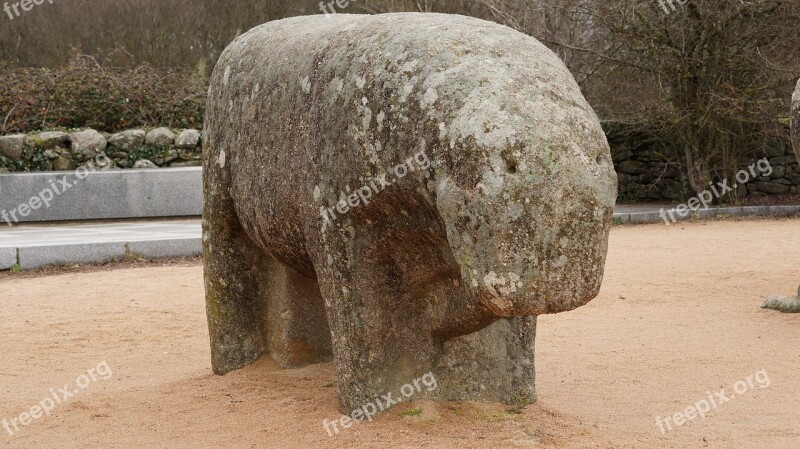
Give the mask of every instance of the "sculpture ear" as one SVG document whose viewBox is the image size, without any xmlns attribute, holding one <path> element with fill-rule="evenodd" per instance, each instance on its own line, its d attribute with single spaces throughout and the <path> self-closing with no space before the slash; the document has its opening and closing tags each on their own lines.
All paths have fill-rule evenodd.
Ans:
<svg viewBox="0 0 800 449">
<path fill-rule="evenodd" d="M 455 231 L 454 227 L 461 216 L 463 215 L 462 210 L 469 199 L 468 193 L 455 184 L 449 176 L 445 175 L 437 184 L 436 189 L 436 206 L 440 217 L 445 224 L 448 240 L 451 244 L 451 249 L 453 241 L 450 234 Z"/>
</svg>

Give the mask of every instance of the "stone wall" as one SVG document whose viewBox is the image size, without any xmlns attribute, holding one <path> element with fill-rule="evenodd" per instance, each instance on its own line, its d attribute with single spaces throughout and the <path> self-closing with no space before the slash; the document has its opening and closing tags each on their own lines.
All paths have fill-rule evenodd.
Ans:
<svg viewBox="0 0 800 449">
<path fill-rule="evenodd" d="M 619 182 L 619 202 L 684 200 L 694 195 L 683 172 L 683 164 L 679 163 L 680 155 L 671 154 L 661 148 L 652 137 L 645 136 L 618 138 L 608 138 L 612 149 L 612 155 Z M 767 157 L 774 172 L 769 176 L 762 176 L 737 188 L 732 199 L 777 194 L 800 194 L 800 170 L 797 159 L 790 145 L 766 147 L 761 154 L 752 156 L 752 161 L 739 167 L 743 169 L 761 158 Z"/>
<path fill-rule="evenodd" d="M 41 171 L 51 171 L 72 170 L 103 153 L 113 162 L 113 168 L 146 168 L 201 166 L 202 139 L 200 131 L 191 129 L 181 130 L 172 130 L 162 127 L 147 131 L 138 129 L 130 130 L 111 135 L 89 129 L 69 132 L 53 131 L 25 135 L 21 134 L 0 137 L 0 172 Z"/>
<path fill-rule="evenodd" d="M 619 201 L 626 202 L 638 200 L 653 201 L 679 200 L 694 196 L 689 187 L 681 168 L 680 164 L 668 161 L 661 153 L 649 150 L 618 150 L 612 152 L 619 181 Z M 743 198 L 751 195 L 760 196 L 778 194 L 800 194 L 800 172 L 797 159 L 791 147 L 767 149 L 762 157 L 767 157 L 773 170 L 770 176 L 762 176 L 743 186 L 739 186 L 736 191 L 736 197 Z M 739 168 L 745 169 L 750 164 L 746 164 Z M 754 163 L 759 158 L 753 158 Z"/>
<path fill-rule="evenodd" d="M 686 182 L 679 164 L 672 163 L 660 152 L 648 149 L 623 149 L 612 147 L 612 156 L 618 177 L 618 202 L 628 202 L 637 200 L 651 201 L 679 199 L 688 196 L 690 190 Z"/>
</svg>

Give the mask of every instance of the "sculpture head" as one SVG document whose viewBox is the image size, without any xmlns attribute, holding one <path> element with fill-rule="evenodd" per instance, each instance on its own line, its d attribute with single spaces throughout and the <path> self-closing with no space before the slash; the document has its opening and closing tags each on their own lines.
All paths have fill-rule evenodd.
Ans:
<svg viewBox="0 0 800 449">
<path fill-rule="evenodd" d="M 446 225 L 448 241 L 461 271 L 461 277 L 476 298 L 498 316 L 509 317 L 562 312 L 584 305 L 597 295 L 602 279 L 609 233 L 617 191 L 617 179 L 606 138 L 596 116 L 581 94 L 578 85 L 558 58 L 532 38 L 515 49 L 512 61 L 488 61 L 486 66 L 477 65 L 470 70 L 494 72 L 473 90 L 458 114 L 442 127 L 440 137 L 446 144 L 439 157 L 440 175 L 437 179 L 437 207 Z"/>
</svg>

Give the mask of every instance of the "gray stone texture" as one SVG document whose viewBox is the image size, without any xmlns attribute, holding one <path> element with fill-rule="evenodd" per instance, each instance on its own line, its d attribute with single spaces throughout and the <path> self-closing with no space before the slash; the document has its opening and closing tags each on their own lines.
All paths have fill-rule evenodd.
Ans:
<svg viewBox="0 0 800 449">
<path fill-rule="evenodd" d="M 174 144 L 176 136 L 172 131 L 167 128 L 162 127 L 150 130 L 146 135 L 145 140 L 146 144 L 157 148 L 166 149 L 172 147 Z"/>
<path fill-rule="evenodd" d="M 128 130 L 117 133 L 110 137 L 108 143 L 114 148 L 121 151 L 129 152 L 137 150 L 141 147 L 144 142 L 146 134 L 144 130 L 133 129 L 135 130 Z"/>
<path fill-rule="evenodd" d="M 124 243 L 113 242 L 109 243 L 75 244 L 71 245 L 24 247 L 19 248 L 19 264 L 22 269 L 27 270 L 49 265 L 82 264 L 91 264 L 116 260 L 125 260 L 125 247 Z"/>
<path fill-rule="evenodd" d="M 196 130 L 192 129 L 188 129 L 183 131 L 176 137 L 175 141 L 175 145 L 177 148 L 188 149 L 192 149 L 198 146 L 200 142 L 200 132 Z"/>
<path fill-rule="evenodd" d="M 800 79 L 793 94 L 792 101 L 791 118 L 792 116 L 791 127 L 791 137 L 796 157 L 800 162 Z"/>
<path fill-rule="evenodd" d="M 112 135 L 106 140 L 104 135 L 92 129 L 76 131 L 71 134 L 59 131 L 51 131 L 27 135 L 20 134 L 0 137 L 0 156 L 0 173 L 34 171 L 32 172 L 72 170 L 104 152 L 113 162 L 112 168 L 132 168 L 140 161 L 151 169 L 150 162 L 159 167 L 173 167 L 200 166 L 202 157 L 202 135 L 198 130 L 188 129 L 183 131 L 177 136 L 167 128 L 157 128 L 151 131 L 149 142 L 145 145 L 147 134 L 144 130 L 134 129 L 120 132 Z"/>
<path fill-rule="evenodd" d="M 112 261 L 121 261 L 130 258 L 159 259 L 164 258 L 194 256 L 200 254 L 202 249 L 200 238 L 192 239 L 159 240 L 128 242 L 119 241 L 113 242 L 99 242 L 59 245 L 25 246 L 19 248 L 19 261 L 21 269 L 28 270 L 50 265 L 69 264 L 94 264 Z M 0 248 L 0 268 L 4 260 L 3 256 L 5 250 L 13 250 L 16 264 L 16 249 L 10 248 Z"/>
<path fill-rule="evenodd" d="M 16 248 L 8 248 L 0 247 L 0 270 L 6 270 L 10 269 L 17 263 L 17 259 Z"/>
<path fill-rule="evenodd" d="M 17 160 L 21 158 L 24 150 L 25 136 L 24 134 L 17 134 L 15 135 L 9 135 L 0 137 L 0 155 L 6 156 L 12 160 Z"/>
<path fill-rule="evenodd" d="M 95 158 L 99 154 L 105 151 L 107 144 L 106 138 L 101 134 L 95 130 L 91 129 L 80 131 L 70 134 L 70 149 L 74 157 L 80 162 Z"/>
<path fill-rule="evenodd" d="M 796 157 L 800 162 L 800 82 L 799 80 L 792 97 L 791 116 L 791 138 Z M 789 297 L 775 296 L 768 298 L 762 307 L 766 309 L 770 309 L 777 310 L 784 313 L 800 313 L 800 287 L 798 287 L 797 297 Z"/>
<path fill-rule="evenodd" d="M 200 238 L 186 239 L 160 240 L 128 242 L 128 254 L 133 257 L 139 257 L 147 259 L 155 259 L 166 258 L 195 256 L 202 253 L 202 243 Z"/>
<path fill-rule="evenodd" d="M 790 297 L 782 296 L 773 296 L 768 298 L 762 306 L 765 309 L 777 310 L 783 313 L 800 313 L 800 287 L 798 287 L 797 296 Z"/>
<path fill-rule="evenodd" d="M 98 242 L 58 245 L 24 246 L 19 248 L 20 269 L 28 270 L 50 265 L 81 264 L 94 264 L 112 261 L 120 261 L 132 258 L 154 259 L 195 256 L 202 252 L 201 238 L 189 239 L 159 240 L 126 242 L 122 241 L 108 242 Z M 7 269 L 16 263 L 16 248 L 0 248 L 0 269 Z M 13 260 L 6 256 L 13 254 Z M 7 262 L 12 260 L 11 265 L 6 266 Z"/>
<path fill-rule="evenodd" d="M 668 205 L 663 206 L 665 213 L 672 211 L 672 216 L 677 221 L 689 220 L 695 218 L 701 218 L 705 219 L 720 216 L 730 216 L 741 217 L 750 216 L 773 217 L 788 217 L 800 214 L 800 205 L 780 206 L 756 206 L 734 207 L 711 207 L 707 209 L 692 210 L 682 216 L 677 213 L 676 209 Z M 648 223 L 664 223 L 664 219 L 659 210 L 660 206 L 656 205 L 652 207 L 645 207 L 649 210 L 637 211 L 625 211 L 629 208 L 625 206 L 617 206 L 621 211 L 614 214 L 614 218 L 620 222 L 627 223 L 641 224 Z M 669 214 L 667 220 L 671 223 Z"/>
<path fill-rule="evenodd" d="M 144 159 L 142 160 L 136 161 L 133 167 L 133 169 L 154 169 L 159 167 L 151 161 Z"/>
<path fill-rule="evenodd" d="M 440 388 L 420 394 L 420 399 L 534 401 L 534 343 L 536 315 L 572 310 L 595 298 L 600 288 L 617 185 L 609 148 L 598 120 L 567 68 L 551 51 L 531 37 L 493 23 L 465 17 L 436 14 L 398 14 L 359 16 L 338 14 L 331 17 L 300 17 L 267 23 L 238 37 L 222 54 L 211 79 L 204 133 L 204 241 L 206 296 L 214 371 L 223 374 L 268 354 L 287 368 L 334 358 L 341 411 L 347 413 L 431 370 Z M 344 209 L 342 198 L 390 171 L 407 160 L 420 166 L 364 203 L 325 221 L 320 210 Z"/>
<path fill-rule="evenodd" d="M 766 182 L 756 181 L 748 184 L 748 190 L 752 192 L 757 192 L 771 194 L 782 194 L 789 193 L 790 186 L 782 183 L 776 182 Z"/>
<path fill-rule="evenodd" d="M 680 168 L 676 165 L 669 165 L 661 156 L 651 151 L 637 151 L 619 152 L 615 159 L 615 168 L 619 176 L 619 195 L 624 198 L 642 200 L 665 201 L 681 200 L 695 195 L 682 180 L 683 176 Z M 768 158 L 773 171 L 769 176 L 761 176 L 745 185 L 739 186 L 737 193 L 741 198 L 752 194 L 761 195 L 800 193 L 800 168 L 792 148 L 765 148 L 765 154 Z M 745 169 L 756 160 L 741 167 Z"/>
<path fill-rule="evenodd" d="M 31 198 L 56 186 L 60 194 L 53 193 L 49 206 L 32 210 L 27 217 L 16 216 L 23 222 L 156 217 L 185 216 L 199 216 L 202 210 L 202 176 L 200 168 L 177 168 L 154 170 L 123 170 L 89 171 L 85 176 L 83 172 L 7 174 L 0 175 L 0 210 L 17 210 L 20 204 L 29 203 Z"/>
<path fill-rule="evenodd" d="M 70 140 L 70 136 L 68 133 L 59 131 L 53 131 L 49 132 L 44 132 L 32 135 L 29 137 L 31 146 L 36 148 L 40 148 L 46 150 L 58 147 L 68 147 Z"/>
</svg>

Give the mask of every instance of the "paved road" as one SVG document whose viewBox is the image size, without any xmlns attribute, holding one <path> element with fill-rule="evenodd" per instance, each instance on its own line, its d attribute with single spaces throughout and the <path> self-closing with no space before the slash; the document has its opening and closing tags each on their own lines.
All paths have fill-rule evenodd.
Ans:
<svg viewBox="0 0 800 449">
<path fill-rule="evenodd" d="M 94 263 L 116 259 L 121 260 L 132 256 L 150 258 L 177 257 L 201 254 L 201 224 L 199 218 L 131 221 L 71 223 L 55 223 L 36 225 L 23 225 L 12 227 L 0 227 L 0 270 L 7 270 L 18 264 L 23 269 L 30 269 L 45 265 L 56 264 Z M 615 210 L 615 217 L 618 221 L 636 223 L 655 223 L 663 221 L 660 210 L 671 211 L 674 206 L 667 204 L 618 205 Z M 800 205 L 794 206 L 746 207 L 722 208 L 697 211 L 696 215 L 704 218 L 720 214 L 736 216 L 747 215 L 787 215 L 800 213 Z"/>
<path fill-rule="evenodd" d="M 52 264 L 94 263 L 116 259 L 121 260 L 133 256 L 150 258 L 176 257 L 194 255 L 201 253 L 201 224 L 199 219 L 184 219 L 180 220 L 164 220 L 74 223 L 37 225 L 25 225 L 0 228 L 0 270 L 10 268 L 18 263 L 24 270 Z"/>
</svg>

